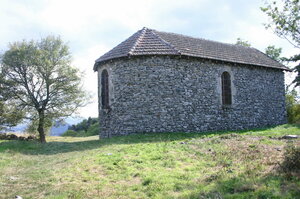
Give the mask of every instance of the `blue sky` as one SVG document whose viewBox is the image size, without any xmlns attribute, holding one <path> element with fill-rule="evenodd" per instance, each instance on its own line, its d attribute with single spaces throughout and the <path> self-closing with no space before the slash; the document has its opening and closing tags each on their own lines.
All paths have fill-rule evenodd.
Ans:
<svg viewBox="0 0 300 199">
<path fill-rule="evenodd" d="M 171 0 L 77 0 L 0 0 L 0 54 L 6 50 L 9 42 L 24 40 L 39 39 L 48 35 L 60 35 L 64 41 L 68 42 L 73 56 L 73 64 L 85 73 L 84 85 L 93 95 L 92 103 L 86 107 L 79 110 L 79 114 L 84 117 L 97 116 L 97 75 L 92 70 L 94 62 L 97 58 L 127 38 L 135 32 L 144 27 L 152 28 L 157 30 L 176 33 L 229 43 L 235 43 L 238 37 L 248 41 L 256 48 L 262 51 L 270 44 L 283 48 L 283 55 L 287 56 L 295 54 L 296 50 L 286 41 L 273 34 L 271 30 L 265 30 L 263 24 L 269 20 L 258 8 L 264 5 L 264 1 L 260 0 Z"/>
</svg>

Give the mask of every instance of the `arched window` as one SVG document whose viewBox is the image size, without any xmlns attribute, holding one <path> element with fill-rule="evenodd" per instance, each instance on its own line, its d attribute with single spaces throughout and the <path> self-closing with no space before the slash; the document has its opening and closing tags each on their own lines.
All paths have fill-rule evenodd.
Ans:
<svg viewBox="0 0 300 199">
<path fill-rule="evenodd" d="M 108 109 L 109 107 L 109 87 L 108 74 L 107 70 L 103 70 L 101 76 L 101 96 L 102 108 L 104 109 Z"/>
<path fill-rule="evenodd" d="M 225 105 L 231 105 L 232 103 L 231 85 L 231 78 L 229 73 L 227 72 L 223 72 L 221 76 L 222 88 L 222 104 Z"/>
</svg>

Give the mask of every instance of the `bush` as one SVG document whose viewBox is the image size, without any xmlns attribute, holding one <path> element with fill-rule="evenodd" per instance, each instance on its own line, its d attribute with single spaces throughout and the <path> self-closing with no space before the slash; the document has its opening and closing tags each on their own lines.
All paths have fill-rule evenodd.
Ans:
<svg viewBox="0 0 300 199">
<path fill-rule="evenodd" d="M 86 133 L 86 137 L 87 136 L 99 135 L 99 123 L 98 122 L 93 124 L 89 127 L 89 128 Z"/>
<path fill-rule="evenodd" d="M 287 108 L 287 112 L 288 120 L 289 123 L 298 123 L 299 125 L 300 121 L 300 104 L 296 104 L 292 105 L 293 106 Z"/>
<path fill-rule="evenodd" d="M 64 134 L 63 136 L 83 137 L 87 136 L 91 136 L 98 135 L 99 133 L 99 122 L 98 118 L 93 118 L 89 117 L 88 119 L 85 119 L 79 123 L 70 127 L 68 131 L 73 131 L 69 134 L 67 132 L 67 135 Z"/>
<path fill-rule="evenodd" d="M 282 164 L 281 163 L 281 168 L 286 174 L 290 174 L 291 175 L 293 173 L 300 173 L 300 146 L 296 146 L 292 144 L 290 144 L 285 147 L 284 160 Z"/>
<path fill-rule="evenodd" d="M 300 123 L 300 104 L 298 100 L 297 102 L 297 92 L 294 90 L 287 92 L 286 97 L 286 102 L 287 114 L 288 122 L 291 123 Z"/>
<path fill-rule="evenodd" d="M 81 131 L 85 131 L 87 132 L 89 128 L 93 125 L 97 123 L 99 123 L 99 122 L 98 118 L 93 118 L 89 117 L 88 119 L 85 119 L 79 123 L 75 125 L 70 126 L 69 129 L 69 130 L 73 130 L 77 132 Z"/>
<path fill-rule="evenodd" d="M 72 130 L 68 130 L 61 135 L 61 136 L 65 136 L 76 137 L 78 133 L 76 131 Z"/>
<path fill-rule="evenodd" d="M 92 125 L 86 130 L 88 131 L 80 130 L 81 131 L 67 130 L 64 134 L 63 132 L 62 136 L 79 137 L 83 137 L 90 136 L 99 135 L 99 123 L 96 123 Z"/>
</svg>

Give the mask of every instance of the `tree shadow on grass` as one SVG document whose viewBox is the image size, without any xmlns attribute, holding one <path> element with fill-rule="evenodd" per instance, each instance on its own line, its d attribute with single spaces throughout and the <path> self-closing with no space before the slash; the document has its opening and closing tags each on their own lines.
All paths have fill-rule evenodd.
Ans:
<svg viewBox="0 0 300 199">
<path fill-rule="evenodd" d="M 93 136 L 94 139 L 85 140 L 85 138 L 74 138 L 74 141 L 67 141 L 71 138 L 65 138 L 66 140 L 65 142 L 63 137 L 57 141 L 50 141 L 44 144 L 39 143 L 38 141 L 4 141 L 0 143 L 0 153 L 3 152 L 19 153 L 31 155 L 52 155 L 61 153 L 65 153 L 77 151 L 82 151 L 95 149 L 110 145 L 135 144 L 144 143 L 167 142 L 178 141 L 186 139 L 195 138 L 199 138 L 203 137 L 209 134 L 183 133 L 142 133 L 140 134 L 133 134 L 126 136 L 118 136 L 107 139 L 100 139 L 96 136 Z"/>
<path fill-rule="evenodd" d="M 76 139 L 69 141 L 60 141 L 51 141 L 45 144 L 41 144 L 36 141 L 4 141 L 0 142 L 0 153 L 3 152 L 19 153 L 31 155 L 52 155 L 61 153 L 65 153 L 77 151 L 82 151 L 94 149 L 109 145 L 132 144 L 146 143 L 165 142 L 181 141 L 190 139 L 195 138 L 199 139 L 216 135 L 228 134 L 233 133 L 244 133 L 250 130 L 243 130 L 241 131 L 220 131 L 216 132 L 194 133 L 147 133 L 133 134 L 126 136 L 119 136 L 113 137 L 109 139 L 98 139 L 96 135 L 94 140 L 89 139 L 81 141 L 82 140 L 76 141 Z M 251 132 L 261 131 L 266 130 L 271 128 L 265 128 L 261 129 L 252 129 Z M 290 128 L 294 126 L 300 129 L 300 125 L 289 125 Z"/>
</svg>

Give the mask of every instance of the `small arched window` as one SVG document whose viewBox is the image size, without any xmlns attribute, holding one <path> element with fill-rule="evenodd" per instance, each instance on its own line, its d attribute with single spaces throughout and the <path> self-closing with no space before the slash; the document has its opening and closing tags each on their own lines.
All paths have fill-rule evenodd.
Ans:
<svg viewBox="0 0 300 199">
<path fill-rule="evenodd" d="M 221 76 L 222 88 L 222 104 L 225 105 L 231 105 L 232 103 L 231 85 L 231 78 L 229 73 L 227 72 L 223 72 Z"/>
<path fill-rule="evenodd" d="M 104 69 L 102 72 L 101 77 L 101 96 L 102 108 L 104 109 L 108 109 L 109 107 L 109 87 L 108 74 L 107 70 Z"/>
</svg>

